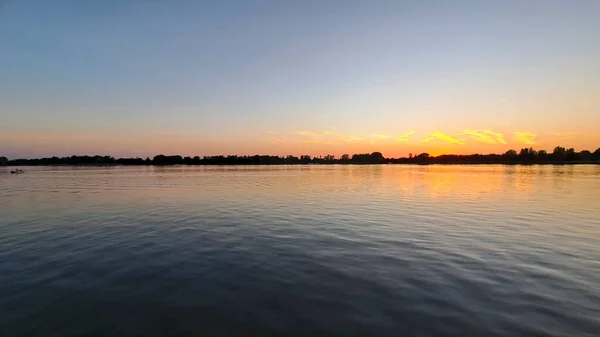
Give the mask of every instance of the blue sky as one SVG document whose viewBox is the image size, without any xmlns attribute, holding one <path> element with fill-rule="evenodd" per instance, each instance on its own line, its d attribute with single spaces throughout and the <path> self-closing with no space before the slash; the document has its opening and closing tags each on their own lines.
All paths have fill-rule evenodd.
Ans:
<svg viewBox="0 0 600 337">
<path fill-rule="evenodd" d="M 0 152 L 13 156 L 66 155 L 73 153 L 99 153 L 146 156 L 160 152 L 191 154 L 239 153 L 318 154 L 365 151 L 377 148 L 394 155 L 423 150 L 434 152 L 498 152 L 523 143 L 516 132 L 534 134 L 530 145 L 547 148 L 551 139 L 563 138 L 562 145 L 595 148 L 600 144 L 596 129 L 600 122 L 600 1 L 171 1 L 151 0 L 129 1 L 44 1 L 8 0 L 0 8 Z M 489 142 L 463 137 L 466 129 L 501 133 L 506 142 Z M 436 138 L 439 142 L 424 141 L 437 132 L 451 136 L 463 144 Z M 393 141 L 414 130 L 407 141 Z"/>
</svg>

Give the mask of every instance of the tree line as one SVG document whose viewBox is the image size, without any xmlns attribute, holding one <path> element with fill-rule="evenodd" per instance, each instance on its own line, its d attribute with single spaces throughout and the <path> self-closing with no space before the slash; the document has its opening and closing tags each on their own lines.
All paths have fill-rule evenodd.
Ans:
<svg viewBox="0 0 600 337">
<path fill-rule="evenodd" d="M 547 164 L 570 163 L 600 163 L 600 147 L 593 152 L 586 150 L 577 152 L 572 148 L 568 149 L 558 146 L 551 152 L 529 148 L 524 148 L 519 151 L 509 150 L 502 154 L 483 154 L 431 156 L 427 153 L 411 154 L 407 157 L 395 158 L 387 158 L 380 152 L 357 154 L 345 154 L 338 158 L 333 155 L 314 157 L 308 155 L 294 156 L 279 156 L 261 155 L 245 156 L 229 155 L 184 157 L 179 155 L 158 155 L 151 158 L 115 158 L 111 156 L 86 156 L 56 157 L 32 159 L 16 159 L 10 160 L 5 157 L 0 157 L 0 165 L 22 166 L 51 165 L 263 165 L 286 164 L 381 164 L 385 163 L 400 164 Z"/>
</svg>

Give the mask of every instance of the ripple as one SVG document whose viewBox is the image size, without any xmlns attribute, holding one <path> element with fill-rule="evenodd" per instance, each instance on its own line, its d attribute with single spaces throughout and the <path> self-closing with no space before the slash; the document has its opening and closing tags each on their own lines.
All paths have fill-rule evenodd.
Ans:
<svg viewBox="0 0 600 337">
<path fill-rule="evenodd" d="M 0 198 L 0 335 L 12 336 L 147 335 L 225 335 L 514 336 L 596 336 L 600 328 L 600 223 L 595 203 L 600 197 L 600 173 L 595 166 L 560 167 L 448 166 L 347 166 L 323 167 L 313 166 L 185 167 L 30 168 L 26 179 L 2 177 L 3 188 Z"/>
</svg>

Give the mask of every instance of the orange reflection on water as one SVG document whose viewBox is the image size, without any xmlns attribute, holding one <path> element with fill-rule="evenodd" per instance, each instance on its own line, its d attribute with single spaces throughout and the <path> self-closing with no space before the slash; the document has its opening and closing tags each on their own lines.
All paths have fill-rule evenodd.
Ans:
<svg viewBox="0 0 600 337">
<path fill-rule="evenodd" d="M 514 166 L 492 165 L 323 165 L 281 166 L 117 167 L 94 168 L 48 167 L 25 168 L 26 174 L 15 177 L 8 175 L 1 175 L 4 191 L 4 205 L 15 211 L 37 205 L 36 211 L 66 211 L 76 206 L 89 208 L 91 212 L 102 205 L 110 205 L 115 208 L 142 207 L 147 204 L 170 206 L 208 205 L 217 209 L 221 203 L 246 207 L 299 207 L 308 205 L 315 208 L 325 204 L 333 210 L 348 207 L 360 207 L 377 204 L 383 207 L 395 208 L 402 203 L 421 204 L 433 209 L 443 207 L 449 208 L 468 205 L 479 207 L 492 203 L 522 203 L 525 208 L 528 202 L 544 200 L 554 204 L 557 198 L 568 197 L 572 209 L 592 206 L 599 189 L 600 166 Z"/>
</svg>

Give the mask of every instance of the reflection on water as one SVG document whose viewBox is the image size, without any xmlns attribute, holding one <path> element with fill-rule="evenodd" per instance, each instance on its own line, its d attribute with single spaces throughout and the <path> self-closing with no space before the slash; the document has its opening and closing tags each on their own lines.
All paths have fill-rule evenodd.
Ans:
<svg viewBox="0 0 600 337">
<path fill-rule="evenodd" d="M 238 335 L 501 336 L 596 336 L 600 328 L 600 227 L 600 166 L 410 166 L 396 165 L 332 166 L 299 166 L 171 167 L 28 167 L 23 175 L 0 174 L 0 336 L 152 335 Z"/>
</svg>

